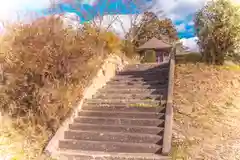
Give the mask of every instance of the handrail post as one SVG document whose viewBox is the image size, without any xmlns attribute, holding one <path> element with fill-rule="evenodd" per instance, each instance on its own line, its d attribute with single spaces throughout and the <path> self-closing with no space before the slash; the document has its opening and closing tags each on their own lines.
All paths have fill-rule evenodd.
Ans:
<svg viewBox="0 0 240 160">
<path fill-rule="evenodd" d="M 175 63 L 175 59 L 176 49 L 175 44 L 172 49 L 170 54 L 169 65 L 169 70 L 168 87 L 167 100 L 165 116 L 164 132 L 163 139 L 163 143 L 162 154 L 165 155 L 169 155 L 169 154 L 171 150 L 172 137 L 173 119 L 173 95 L 174 81 Z"/>
</svg>

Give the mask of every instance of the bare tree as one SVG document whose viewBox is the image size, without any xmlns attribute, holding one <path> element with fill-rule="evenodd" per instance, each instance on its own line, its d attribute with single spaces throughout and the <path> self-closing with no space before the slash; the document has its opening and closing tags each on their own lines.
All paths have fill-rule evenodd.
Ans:
<svg viewBox="0 0 240 160">
<path fill-rule="evenodd" d="M 106 10 L 102 12 L 99 11 L 95 8 L 86 12 L 78 7 L 74 1 L 66 1 L 65 3 L 71 4 L 74 9 L 81 14 L 84 19 L 88 21 L 85 23 L 87 23 L 94 27 L 94 28 L 98 29 L 99 33 L 103 29 L 105 30 L 114 29 L 114 25 L 118 26 L 118 30 L 121 29 L 122 34 L 126 36 L 124 37 L 132 42 L 138 35 L 140 33 L 144 23 L 139 23 L 142 21 L 142 17 L 143 17 L 142 13 L 147 12 L 152 12 L 156 14 L 158 17 L 163 16 L 163 12 L 162 11 L 158 6 L 157 4 L 158 0 L 153 0 L 150 2 L 145 1 L 147 0 L 125 0 L 126 8 L 130 11 L 134 9 L 135 9 L 136 13 L 125 15 L 125 19 L 124 20 L 120 14 L 118 14 L 122 11 L 119 11 L 119 13 L 112 14 L 107 12 L 111 2 L 111 0 L 107 0 L 105 6 Z M 56 9 L 57 5 L 56 0 L 50 0 L 52 5 L 53 6 L 51 7 Z M 126 16 L 127 18 L 129 23 L 128 27 L 126 27 Z M 136 31 L 136 26 L 141 26 L 137 29 Z M 134 8 L 132 6 L 133 3 Z"/>
<path fill-rule="evenodd" d="M 143 13 L 146 12 L 152 12 L 159 17 L 160 17 L 164 16 L 163 12 L 160 7 L 159 9 L 157 3 L 158 0 L 153 0 L 150 2 L 146 2 L 146 0 L 128 0 L 127 4 L 134 3 L 135 6 L 138 12 L 134 14 L 129 14 L 128 17 L 130 24 L 129 28 L 126 28 L 124 20 L 123 20 L 119 18 L 116 20 L 119 22 L 124 35 L 125 35 L 125 38 L 131 42 L 133 42 L 142 30 L 144 23 L 140 23 L 144 21 L 142 12 Z M 139 26 L 137 30 L 136 31 L 136 26 Z M 132 9 L 133 8 L 128 7 L 128 9 Z M 148 20 L 151 21 L 151 19 Z M 153 16 L 152 19 L 154 18 Z"/>
</svg>

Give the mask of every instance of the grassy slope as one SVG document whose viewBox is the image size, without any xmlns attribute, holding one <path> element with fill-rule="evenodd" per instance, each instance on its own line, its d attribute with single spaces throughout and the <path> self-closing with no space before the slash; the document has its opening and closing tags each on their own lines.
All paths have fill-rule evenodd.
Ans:
<svg viewBox="0 0 240 160">
<path fill-rule="evenodd" d="M 187 64 L 178 64 L 176 67 L 175 93 L 175 113 L 174 117 L 175 123 L 174 128 L 173 159 L 194 159 L 229 160 L 240 159 L 240 130 L 238 126 L 240 123 L 240 119 L 239 115 L 240 111 L 240 66 L 230 67 L 223 67 L 209 66 L 199 63 L 193 64 L 189 63 Z"/>
</svg>

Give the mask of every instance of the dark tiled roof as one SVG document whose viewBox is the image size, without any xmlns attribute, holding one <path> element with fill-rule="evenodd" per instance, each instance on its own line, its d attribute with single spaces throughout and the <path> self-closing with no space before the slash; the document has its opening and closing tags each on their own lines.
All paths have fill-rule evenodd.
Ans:
<svg viewBox="0 0 240 160">
<path fill-rule="evenodd" d="M 162 49 L 171 48 L 172 46 L 170 44 L 166 43 L 162 40 L 160 40 L 154 37 L 154 38 L 151 39 L 141 46 L 140 45 L 139 49 Z"/>
</svg>

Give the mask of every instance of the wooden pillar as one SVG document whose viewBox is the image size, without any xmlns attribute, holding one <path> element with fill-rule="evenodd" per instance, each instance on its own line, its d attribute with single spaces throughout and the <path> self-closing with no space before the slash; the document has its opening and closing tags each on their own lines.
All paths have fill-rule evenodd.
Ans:
<svg viewBox="0 0 240 160">
<path fill-rule="evenodd" d="M 156 50 L 156 59 L 157 63 L 161 63 L 162 59 L 162 54 L 160 50 Z"/>
</svg>

